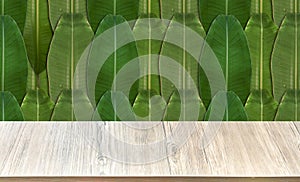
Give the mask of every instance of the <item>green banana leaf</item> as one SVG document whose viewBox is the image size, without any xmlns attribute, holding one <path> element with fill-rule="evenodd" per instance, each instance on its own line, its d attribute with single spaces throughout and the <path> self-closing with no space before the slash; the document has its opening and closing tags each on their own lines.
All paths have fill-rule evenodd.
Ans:
<svg viewBox="0 0 300 182">
<path fill-rule="evenodd" d="M 49 90 L 48 81 L 47 71 L 45 70 L 37 76 L 33 70 L 29 62 L 28 64 L 28 68 L 27 85 L 27 91 L 34 90 L 36 90 L 38 88 L 45 91 L 47 95 L 49 95 L 48 90 Z"/>
<path fill-rule="evenodd" d="M 52 32 L 50 24 L 48 17 L 48 5 L 47 0 L 27 0 L 27 11 L 24 32 L 23 34 L 27 50 L 29 60 L 34 71 L 38 75 L 46 69 L 46 63 L 48 51 L 52 36 Z"/>
<path fill-rule="evenodd" d="M 149 17 L 149 18 L 153 17 L 160 18 L 160 0 L 139 0 L 139 16 Z"/>
<path fill-rule="evenodd" d="M 274 99 L 271 93 L 267 90 L 253 90 L 250 95 L 245 106 L 246 111 L 250 121 L 273 121 L 277 110 L 278 104 Z"/>
<path fill-rule="evenodd" d="M 196 35 L 189 35 L 190 31 L 185 30 L 189 29 L 193 30 L 199 37 L 205 37 L 205 32 L 198 18 L 193 14 L 175 14 L 170 23 L 165 36 L 165 40 L 174 39 L 174 35 L 179 34 L 179 32 L 181 36 L 175 38 L 181 42 L 177 43 L 180 45 L 175 45 L 164 40 L 161 51 L 161 55 L 172 59 L 181 65 L 183 69 L 169 69 L 168 72 L 172 72 L 173 76 L 177 78 L 178 83 L 172 83 L 167 79 L 163 77 L 161 79 L 161 92 L 165 100 L 169 100 L 169 99 L 172 94 L 176 89 L 183 90 L 188 89 L 192 89 L 191 85 L 196 85 L 198 88 L 198 69 L 199 65 L 197 61 L 198 57 L 196 59 L 186 51 L 187 51 L 189 45 L 194 45 L 194 42 L 187 42 L 187 37 L 189 38 Z M 192 79 L 191 80 L 192 82 L 187 81 L 184 77 L 186 71 Z M 159 61 L 160 70 L 162 71 L 161 66 L 163 60 Z M 179 86 L 178 88 L 175 88 L 175 84 Z M 201 47 L 199 47 L 199 52 L 201 51 Z M 198 39 L 193 41 L 200 40 Z"/>
<path fill-rule="evenodd" d="M 87 12 L 86 0 L 48 0 L 49 4 L 49 13 L 52 30 L 54 31 L 61 16 L 65 13 L 80 13 L 86 16 Z"/>
<path fill-rule="evenodd" d="M 113 98 L 112 96 L 113 92 L 109 91 L 108 90 L 101 98 L 97 106 L 97 108 L 93 116 L 93 121 L 121 121 L 121 117 L 123 121 L 135 121 L 135 116 L 130 103 L 127 97 L 121 92 L 117 92 Z M 115 104 L 115 110 L 113 104 Z M 116 99 L 118 100 L 116 102 L 115 98 Z"/>
<path fill-rule="evenodd" d="M 219 15 L 214 21 L 207 35 L 206 40 L 217 57 L 222 68 L 226 83 L 226 90 L 235 92 L 239 97 L 243 103 L 245 103 L 250 92 L 251 70 L 251 60 L 247 41 L 246 36 L 241 25 L 237 19 L 232 15 L 227 16 L 225 15 Z M 212 97 L 209 95 L 201 95 L 205 99 Z M 200 80 L 201 84 L 208 85 L 204 80 Z M 209 90 L 209 87 L 206 87 L 202 90 Z M 209 60 L 203 60 L 206 61 L 211 61 Z"/>
<path fill-rule="evenodd" d="M 271 18 L 273 17 L 272 10 L 273 6 L 272 8 L 272 0 L 251 0 L 251 15 L 260 14 L 265 14 L 269 16 Z"/>
<path fill-rule="evenodd" d="M 49 83 L 50 94 L 50 98 L 55 102 L 62 90 L 67 89 L 77 89 L 74 86 L 74 73 L 79 60 L 83 52 L 87 48 L 93 37 L 93 32 L 86 18 L 81 14 L 64 14 L 60 20 L 54 34 L 51 44 L 48 57 L 47 67 Z"/>
<path fill-rule="evenodd" d="M 26 8 L 27 4 L 26 0 L 1 0 L 0 4 L 1 14 L 2 15 L 9 15 L 17 22 L 19 29 L 23 32 L 25 22 L 26 14 Z"/>
<path fill-rule="evenodd" d="M 121 15 L 128 21 L 137 19 L 138 15 L 138 7 L 139 3 L 138 0 L 87 0 L 87 5 L 88 15 L 89 21 L 94 31 L 96 31 L 96 30 L 99 25 L 99 23 L 103 20 L 106 15 L 110 14 L 117 15 Z"/>
<path fill-rule="evenodd" d="M 24 118 L 20 107 L 16 99 L 11 93 L 6 91 L 4 93 L 3 90 L 0 94 L 1 107 L 0 108 L 0 115 L 1 121 L 24 121 Z"/>
<path fill-rule="evenodd" d="M 32 90 L 28 91 L 26 96 L 25 97 L 21 107 L 26 121 L 49 121 L 51 116 L 54 105 L 54 104 L 46 93 L 45 91 L 39 89 L 37 90 Z"/>
<path fill-rule="evenodd" d="M 300 13 L 300 1 L 298 0 L 273 0 L 273 15 L 275 23 L 279 26 L 280 26 L 283 20 L 286 15 L 287 14 L 292 13 Z"/>
<path fill-rule="evenodd" d="M 275 42 L 271 61 L 272 65 L 271 69 L 273 82 L 273 90 L 274 96 L 276 101 L 279 102 L 284 94 L 288 89 L 292 90 L 296 90 L 300 89 L 300 76 L 299 72 L 300 68 L 300 56 L 298 55 L 300 51 L 299 41 L 300 39 L 300 33 L 298 33 L 298 28 L 300 31 L 300 14 L 288 14 L 284 20 L 280 28 Z"/>
<path fill-rule="evenodd" d="M 178 14 L 192 14 L 198 17 L 199 15 L 198 0 L 162 0 L 161 3 L 161 15 L 163 19 L 167 19 L 168 20 L 172 19 L 173 15 Z"/>
<path fill-rule="evenodd" d="M 209 0 L 199 0 L 200 19 L 206 31 L 207 30 L 208 30 L 211 24 L 215 18 L 219 15 L 234 15 L 240 22 L 244 28 L 250 16 L 251 4 L 251 0 L 219 0 L 215 1 Z"/>
<path fill-rule="evenodd" d="M 135 114 L 138 121 L 162 121 L 163 119 L 164 112 L 166 107 L 166 103 L 162 97 L 156 92 L 152 90 L 141 90 L 137 96 L 133 105 L 133 110 Z"/>
<path fill-rule="evenodd" d="M 197 92 L 189 91 L 190 90 L 186 91 L 179 91 L 181 92 L 176 91 L 173 93 L 168 102 L 165 112 L 164 121 L 202 121 L 204 118 L 206 111 L 206 109 L 202 101 Z M 197 117 L 195 113 L 199 115 Z M 197 109 L 197 105 L 198 107 L 199 105 L 198 110 Z"/>
<path fill-rule="evenodd" d="M 221 91 L 216 94 L 212 100 L 207 112 L 205 116 L 205 120 L 208 121 L 221 121 L 223 118 L 223 121 L 247 121 L 248 119 L 246 112 L 241 101 L 237 95 L 233 92 L 231 91 L 227 92 L 225 91 Z"/>
<path fill-rule="evenodd" d="M 248 39 L 248 42 L 250 51 L 252 67 L 251 89 L 256 90 L 262 90 L 264 89 L 271 93 L 272 93 L 271 66 L 270 68 L 271 60 L 271 55 L 277 31 L 277 27 L 273 22 L 271 18 L 266 14 L 256 14 L 252 15 L 249 21 L 245 30 L 246 35 Z"/>
<path fill-rule="evenodd" d="M 92 119 L 94 109 L 91 104 L 88 97 L 82 92 L 78 90 L 72 90 L 74 91 L 68 90 L 63 90 L 59 96 L 59 97 L 56 103 L 51 117 L 51 121 L 88 121 Z M 77 106 L 77 108 L 74 107 Z"/>
<path fill-rule="evenodd" d="M 97 104 L 104 93 L 111 90 L 113 91 L 117 91 L 119 86 L 117 83 L 113 83 L 114 80 L 119 71 L 133 59 L 138 57 L 136 45 L 132 30 L 129 25 L 126 21 L 122 16 L 107 15 L 100 24 L 95 37 L 94 42 L 92 45 L 89 58 L 89 64 L 92 67 L 96 67 L 92 65 L 100 62 L 104 63 L 100 70 L 96 81 L 95 90 L 95 101 Z M 132 103 L 137 94 L 138 88 L 138 81 L 133 85 L 129 97 L 129 99 Z M 125 45 L 118 48 L 120 44 L 125 41 L 129 43 Z M 128 77 L 128 79 L 134 75 L 130 72 L 124 77 Z M 107 55 L 108 57 L 104 59 L 103 55 Z M 122 26 L 117 29 L 117 25 Z M 106 35 L 104 38 L 102 34 Z M 92 80 L 88 78 L 88 81 Z M 113 49 L 116 48 L 116 51 Z"/>
<path fill-rule="evenodd" d="M 140 67 L 141 75 L 147 75 L 140 79 L 139 84 L 139 89 L 144 90 L 154 90 L 158 93 L 160 93 L 160 79 L 158 75 L 159 73 L 159 56 L 162 44 L 162 40 L 163 40 L 166 29 L 166 27 L 162 21 L 158 19 L 154 16 L 148 18 L 146 13 L 137 20 L 133 30 L 134 35 L 136 39 L 140 40 L 136 42 L 137 46 L 138 54 L 140 61 Z M 155 37 L 155 41 L 153 37 Z"/>
<path fill-rule="evenodd" d="M 1 16 L 0 26 L 2 27 L 0 31 L 0 38 L 1 46 L 0 44 L 1 49 L 0 54 L 1 60 L 0 69 L 1 91 L 10 91 L 16 98 L 19 103 L 21 103 L 26 93 L 27 71 L 27 59 L 26 50 L 23 38 L 21 33 L 15 21 L 8 15 L 3 15 L 5 16 Z"/>
<path fill-rule="evenodd" d="M 298 90 L 287 90 L 282 99 L 278 108 L 278 110 L 276 114 L 275 121 L 299 121 L 300 119 L 300 99 L 298 98 L 300 94 L 300 91 Z"/>
</svg>

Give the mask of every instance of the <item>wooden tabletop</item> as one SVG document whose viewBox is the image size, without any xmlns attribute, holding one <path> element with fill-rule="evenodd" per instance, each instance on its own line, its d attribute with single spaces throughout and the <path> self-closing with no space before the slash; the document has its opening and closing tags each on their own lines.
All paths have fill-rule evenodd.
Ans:
<svg viewBox="0 0 300 182">
<path fill-rule="evenodd" d="M 173 175 L 179 176 L 183 175 L 202 176 L 246 176 L 251 177 L 274 176 L 300 176 L 300 122 L 243 122 L 205 123 L 201 122 L 184 124 L 176 122 L 143 123 L 137 124 L 111 122 L 105 123 L 86 122 L 29 123 L 3 122 L 0 126 L 0 176 L 118 176 L 131 175 L 135 176 L 164 175 L 168 176 Z M 205 146 L 203 141 L 208 141 Z"/>
</svg>

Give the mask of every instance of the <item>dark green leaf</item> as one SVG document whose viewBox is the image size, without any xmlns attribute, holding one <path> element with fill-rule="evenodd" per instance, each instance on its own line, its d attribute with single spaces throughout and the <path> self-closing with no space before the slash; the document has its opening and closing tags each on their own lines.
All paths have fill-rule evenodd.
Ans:
<svg viewBox="0 0 300 182">
<path fill-rule="evenodd" d="M 113 83 L 114 80 L 119 71 L 133 59 L 138 57 L 136 45 L 134 38 L 133 33 L 129 25 L 123 17 L 119 16 L 108 15 L 104 18 L 99 27 L 97 31 L 95 41 L 93 42 L 89 58 L 89 64 L 92 67 L 98 67 L 96 66 L 92 66 L 93 64 L 104 63 L 102 66 L 97 78 L 95 89 L 95 101 L 98 102 L 105 92 L 112 90 L 117 91 L 119 85 L 117 83 Z M 137 89 L 138 85 L 134 84 L 132 94 L 129 98 L 132 103 L 137 94 Z M 131 72 L 124 76 L 129 78 L 134 76 Z M 124 42 L 129 42 L 123 46 L 119 46 Z M 102 37 L 104 33 L 105 37 Z M 113 49 L 116 48 L 116 51 Z M 119 27 L 115 26 L 119 25 Z M 90 79 L 87 80 L 90 81 Z"/>
<path fill-rule="evenodd" d="M 9 92 L 1 92 L 0 95 L 1 106 L 0 109 L 0 115 L 1 121 L 24 121 L 24 118 L 20 107 L 15 97 Z"/>
<path fill-rule="evenodd" d="M 240 99 L 239 98 L 235 93 L 230 91 L 230 92 L 221 91 L 217 93 L 217 94 L 212 100 L 207 112 L 205 116 L 205 120 L 208 121 L 221 121 L 223 118 L 223 121 L 247 121 L 248 119 L 246 112 Z"/>
<path fill-rule="evenodd" d="M 271 55 L 277 31 L 277 27 L 269 16 L 265 14 L 254 14 L 250 19 L 245 30 L 248 40 L 251 58 L 252 70 L 251 89 L 256 90 L 261 90 L 265 89 L 270 93 L 272 93 L 271 66 L 270 68 L 271 60 Z"/>
<path fill-rule="evenodd" d="M 54 110 L 51 117 L 51 121 L 90 121 L 93 115 L 93 110 L 94 110 L 87 96 L 80 91 L 75 90 L 75 91 L 68 90 L 64 90 L 59 96 L 59 97 L 56 104 L 55 105 Z M 74 107 L 76 106 L 77 108 Z"/>
<path fill-rule="evenodd" d="M 127 20 L 135 20 L 138 16 L 138 0 L 87 0 L 87 4 L 89 21 L 94 31 L 96 30 L 99 25 L 99 23 L 103 20 L 106 15 L 110 14 L 117 15 L 121 15 Z"/>
<path fill-rule="evenodd" d="M 287 90 L 287 91 L 283 97 L 278 108 L 275 119 L 277 121 L 299 121 L 300 115 L 300 106 L 299 108 L 300 103 L 299 94 L 300 96 L 300 91 L 298 90 Z"/>
<path fill-rule="evenodd" d="M 273 15 L 275 23 L 276 23 L 279 27 L 282 22 L 286 14 L 292 13 L 300 13 L 300 1 L 298 0 L 273 0 Z"/>
<path fill-rule="evenodd" d="M 180 94 L 177 91 L 173 93 L 168 102 L 165 113 L 164 120 L 165 121 L 201 121 L 205 118 L 204 117 L 206 111 L 205 107 L 200 98 L 198 94 L 198 92 L 188 91 L 181 91 Z"/>
<path fill-rule="evenodd" d="M 46 61 L 50 43 L 52 36 L 52 32 L 48 16 L 48 5 L 47 0 L 27 0 L 27 10 L 25 26 L 24 31 L 24 38 L 27 50 L 28 56 L 30 62 L 32 67 L 36 74 L 40 74 L 42 72 L 46 69 Z"/>
<path fill-rule="evenodd" d="M 255 90 L 253 91 L 252 91 L 249 97 L 245 106 L 245 109 L 248 115 L 250 121 L 273 121 L 276 113 L 278 104 L 277 103 L 270 92 L 266 90 Z"/>
<path fill-rule="evenodd" d="M 1 16 L 0 45 L 1 49 L 0 54 L 1 60 L 0 69 L 1 91 L 10 91 L 17 99 L 19 103 L 21 103 L 26 92 L 27 72 L 27 59 L 26 50 L 23 38 L 21 33 L 15 21 L 9 16 L 5 15 L 6 16 Z"/>
<path fill-rule="evenodd" d="M 133 110 L 135 113 L 138 121 L 162 121 L 166 105 L 166 102 L 156 92 L 152 90 L 148 91 L 149 90 L 144 90 L 139 92 L 138 96 L 137 96 L 133 105 Z"/>
<path fill-rule="evenodd" d="M 60 20 L 54 34 L 51 44 L 48 57 L 48 64 L 47 68 L 49 81 L 50 95 L 51 101 L 56 101 L 61 91 L 65 89 L 73 89 L 76 84 L 74 82 L 74 73 L 79 60 L 83 52 L 87 48 L 93 37 L 93 32 L 87 20 L 83 15 L 79 14 L 64 14 Z"/>
<path fill-rule="evenodd" d="M 292 90 L 296 90 L 300 89 L 300 76 L 299 72 L 300 68 L 300 56 L 298 55 L 300 51 L 299 41 L 300 39 L 300 34 L 297 29 L 300 29 L 300 14 L 288 14 L 284 20 L 282 25 L 279 30 L 274 46 L 272 57 L 272 68 L 273 90 L 274 96 L 276 101 L 280 101 L 283 95 L 288 89 Z"/>
<path fill-rule="evenodd" d="M 226 82 L 226 90 L 235 92 L 239 97 L 243 103 L 245 103 L 250 92 L 251 68 L 251 60 L 247 41 L 246 36 L 244 32 L 242 27 L 239 22 L 234 16 L 230 15 L 231 16 L 219 15 L 213 23 L 207 35 L 207 39 L 206 40 L 214 52 L 217 57 L 222 68 L 223 72 Z M 211 98 L 210 95 L 202 95 L 202 97 L 207 98 Z M 205 89 L 211 89 L 209 88 L 202 88 Z M 211 61 L 209 60 L 203 60 L 206 61 Z"/>
<path fill-rule="evenodd" d="M 101 98 L 98 104 L 92 120 L 95 121 L 121 121 L 120 117 L 124 121 L 135 121 L 135 116 L 130 103 L 127 97 L 122 93 L 117 93 L 113 96 L 111 91 L 107 91 Z M 115 105 L 115 110 L 113 105 Z"/>
<path fill-rule="evenodd" d="M 10 15 L 17 23 L 22 33 L 23 31 L 25 22 L 26 12 L 26 7 L 27 3 L 26 0 L 1 0 L 0 5 L 0 9 L 2 10 L 1 15 Z"/>
<path fill-rule="evenodd" d="M 209 0 L 199 0 L 200 16 L 201 22 L 202 22 L 205 29 L 208 30 L 211 24 L 215 18 L 219 15 L 233 15 L 239 20 L 243 27 L 245 26 L 250 16 L 251 2 L 251 0 L 219 0 L 215 1 Z"/>
<path fill-rule="evenodd" d="M 162 8 L 161 9 L 162 18 L 170 20 L 174 14 L 192 14 L 197 17 L 199 16 L 198 9 L 198 0 L 162 0 L 161 3 Z"/>
<path fill-rule="evenodd" d="M 21 107 L 26 121 L 49 121 L 51 116 L 54 105 L 54 104 L 50 99 L 48 95 L 42 90 L 30 90 L 25 97 Z"/>
<path fill-rule="evenodd" d="M 51 25 L 54 31 L 60 18 L 64 13 L 82 13 L 80 14 L 86 15 L 87 13 L 86 0 L 49 0 L 49 13 Z"/>
</svg>

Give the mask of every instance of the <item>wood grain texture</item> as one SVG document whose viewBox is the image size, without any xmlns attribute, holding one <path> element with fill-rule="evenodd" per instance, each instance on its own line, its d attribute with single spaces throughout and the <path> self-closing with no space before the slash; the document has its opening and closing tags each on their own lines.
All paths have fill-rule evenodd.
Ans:
<svg viewBox="0 0 300 182">
<path fill-rule="evenodd" d="M 295 177 L 285 178 L 246 178 L 232 177 L 228 178 L 216 177 L 149 177 L 119 177 L 93 178 L 81 177 L 77 178 L 73 177 L 57 178 L 59 177 L 53 178 L 44 178 L 38 177 L 40 178 L 8 178 L 0 179 L 3 182 L 20 182 L 18 181 L 27 182 L 62 182 L 60 181 L 67 182 L 100 182 L 98 181 L 105 182 L 141 182 L 139 181 L 148 182 L 159 182 L 163 181 L 168 182 L 183 182 L 181 181 L 190 182 L 221 182 L 219 181 L 226 182 L 280 182 L 286 182 L 284 181 L 293 182 L 299 182 L 300 179 Z"/>
<path fill-rule="evenodd" d="M 195 127 L 195 131 L 183 146 L 177 146 L 174 150 L 168 147 L 134 154 L 137 160 L 150 158 L 158 150 L 167 151 L 172 150 L 172 154 L 159 160 L 144 164 L 131 164 L 119 162 L 102 155 L 101 152 L 115 154 L 129 155 L 130 150 L 118 151 L 118 144 L 115 139 L 119 139 L 135 145 L 149 144 L 176 134 L 177 122 L 171 122 L 157 123 L 148 130 L 135 128 L 127 124 L 111 122 L 104 125 L 92 122 L 72 123 L 13 123 L 5 122 L 0 124 L 0 176 L 118 176 L 131 175 L 135 176 L 148 175 L 168 175 L 231 176 L 300 176 L 300 125 L 296 122 L 286 122 L 282 123 L 276 122 L 223 123 L 210 144 L 205 149 L 200 148 L 204 129 L 210 124 L 202 122 L 192 123 Z M 105 131 L 112 135 L 104 135 Z"/>
</svg>

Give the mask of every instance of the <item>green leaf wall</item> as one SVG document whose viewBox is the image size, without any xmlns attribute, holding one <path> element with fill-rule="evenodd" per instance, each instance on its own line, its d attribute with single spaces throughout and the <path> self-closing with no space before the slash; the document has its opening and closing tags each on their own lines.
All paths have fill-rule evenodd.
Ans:
<svg viewBox="0 0 300 182">
<path fill-rule="evenodd" d="M 300 0 L 93 0 L 0 0 L 1 17 L 0 38 L 0 72 L 1 100 L 0 113 L 2 121 L 95 121 L 99 120 L 116 121 L 124 120 L 165 121 L 217 120 L 232 121 L 298 121 L 300 116 L 300 62 Z M 202 56 L 208 47 L 221 68 L 225 86 L 212 91 L 210 83 L 219 81 L 217 76 L 210 78 L 208 74 L 215 74 L 213 68 L 206 70 L 198 64 L 213 65 L 213 60 Z M 165 64 L 165 56 L 184 69 L 176 70 L 171 64 L 167 75 L 177 79 L 173 80 L 160 75 Z M 124 78 L 116 78 L 117 73 L 122 72 L 123 68 L 139 68 L 138 72 L 124 72 Z M 105 62 L 96 77 L 91 77 L 87 70 L 97 71 L 96 65 Z M 167 41 L 174 36 L 183 43 L 179 47 Z M 126 91 L 114 94 L 118 87 L 126 86 L 130 85 Z M 200 39 L 191 40 L 189 31 L 194 32 Z M 81 65 L 81 70 L 77 69 L 81 59 L 88 60 L 86 65 Z M 108 44 L 118 49 L 109 55 Z M 85 112 L 78 117 L 75 113 L 88 108 L 90 112 Z M 77 80 L 76 73 L 83 75 L 85 80 Z M 139 64 L 135 67 L 130 65 L 134 60 Z M 131 79 L 141 73 L 145 75 L 139 78 Z M 178 35 L 178 24 L 183 27 Z M 197 92 L 194 92 L 191 85 L 195 85 Z M 197 50 L 194 55 L 188 49 Z M 91 80 L 95 80 L 95 85 L 91 87 Z M 188 115 L 189 113 L 199 113 L 195 116 Z M 100 41 L 105 34 L 107 39 Z M 116 29 L 120 25 L 122 32 Z M 144 41 L 139 37 L 148 37 Z M 116 102 L 115 98 L 119 98 L 121 102 Z M 119 84 L 118 79 L 125 80 Z M 107 30 L 114 32 L 108 35 Z M 192 78 L 187 80 L 186 74 Z M 122 41 L 129 42 L 122 45 Z"/>
</svg>

